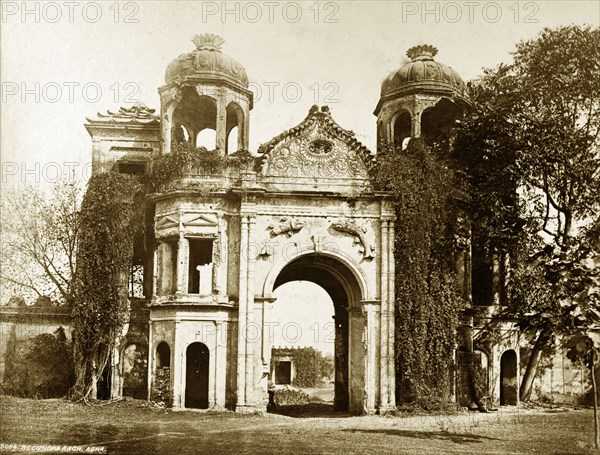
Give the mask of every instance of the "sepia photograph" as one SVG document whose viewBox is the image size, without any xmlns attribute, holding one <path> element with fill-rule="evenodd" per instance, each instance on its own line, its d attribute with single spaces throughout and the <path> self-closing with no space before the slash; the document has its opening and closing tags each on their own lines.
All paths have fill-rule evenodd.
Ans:
<svg viewBox="0 0 600 455">
<path fill-rule="evenodd" d="M 0 453 L 15 454 L 433 454 L 600 454 L 600 3 L 596 0 L 401 1 L 397 0 L 201 1 L 184 0 L 0 1 Z"/>
</svg>

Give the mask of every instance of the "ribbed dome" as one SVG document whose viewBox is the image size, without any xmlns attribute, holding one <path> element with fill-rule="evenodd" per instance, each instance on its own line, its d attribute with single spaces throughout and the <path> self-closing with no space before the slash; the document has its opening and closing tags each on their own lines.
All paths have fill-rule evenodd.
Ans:
<svg viewBox="0 0 600 455">
<path fill-rule="evenodd" d="M 392 94 L 399 94 L 406 91 L 416 89 L 450 89 L 461 94 L 465 91 L 465 83 L 457 72 L 453 69 L 445 64 L 434 61 L 433 57 L 437 54 L 437 49 L 429 45 L 421 45 L 413 47 L 407 51 L 407 56 L 411 58 L 411 62 L 405 64 L 397 70 L 389 75 L 382 84 L 381 91 L 381 97 Z"/>
<path fill-rule="evenodd" d="M 248 88 L 248 78 L 245 70 L 242 65 L 227 55 L 221 52 L 221 47 L 224 41 L 221 37 L 213 34 L 195 35 L 192 41 L 196 45 L 197 49 L 189 53 L 180 55 L 168 65 L 165 75 L 165 82 L 169 83 L 177 79 L 183 79 L 188 77 L 195 78 L 205 78 L 225 80 L 243 88 Z"/>
</svg>

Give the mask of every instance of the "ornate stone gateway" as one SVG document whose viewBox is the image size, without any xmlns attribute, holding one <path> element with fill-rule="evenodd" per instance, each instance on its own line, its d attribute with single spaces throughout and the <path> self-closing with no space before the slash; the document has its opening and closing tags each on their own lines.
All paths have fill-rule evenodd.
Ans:
<svg viewBox="0 0 600 455">
<path fill-rule="evenodd" d="M 312 281 L 326 290 L 335 304 L 335 408 L 359 414 L 394 407 L 393 298 L 393 211 L 381 195 L 372 191 L 368 173 L 373 157 L 352 135 L 334 122 L 327 108 L 313 107 L 304 122 L 261 147 L 258 168 L 244 171 L 238 183 L 223 177 L 219 189 L 207 196 L 197 189 L 202 176 L 192 175 L 175 190 L 155 195 L 156 272 L 150 318 L 150 348 L 152 353 L 160 343 L 168 343 L 172 350 L 172 392 L 174 407 L 190 407 L 188 402 L 190 346 L 203 342 L 210 352 L 208 363 L 208 406 L 212 408 L 234 407 L 238 412 L 265 408 L 271 349 L 267 328 L 272 306 L 277 305 L 273 290 L 285 283 L 298 280 Z M 154 381 L 155 357 L 150 357 L 150 384 Z"/>
<path fill-rule="evenodd" d="M 260 147 L 252 164 L 215 173 L 200 169 L 186 169 L 182 176 L 148 197 L 154 208 L 154 219 L 147 231 L 153 238 L 154 254 L 140 260 L 145 269 L 144 290 L 149 303 L 148 364 L 148 396 L 180 408 L 228 408 L 243 412 L 266 409 L 271 350 L 268 326 L 273 305 L 277 305 L 273 290 L 290 281 L 303 280 L 319 284 L 332 298 L 335 311 L 335 408 L 361 414 L 395 408 L 394 319 L 394 211 L 385 194 L 374 191 L 369 175 L 375 158 L 353 135 L 334 121 L 328 107 L 313 106 L 303 121 Z M 211 34 L 194 38 L 195 50 L 176 59 L 167 68 L 164 86 L 159 89 L 161 100 L 160 116 L 142 105 L 90 119 L 86 126 L 94 140 L 94 173 L 114 169 L 124 172 L 148 172 L 156 156 L 176 153 L 181 142 L 201 147 L 209 132 L 221 157 L 247 148 L 252 95 L 244 68 L 219 50 L 223 40 Z"/>
</svg>

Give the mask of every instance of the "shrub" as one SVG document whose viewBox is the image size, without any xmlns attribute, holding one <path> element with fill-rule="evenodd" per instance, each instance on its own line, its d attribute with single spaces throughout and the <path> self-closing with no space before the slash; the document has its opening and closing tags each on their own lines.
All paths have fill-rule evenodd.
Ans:
<svg viewBox="0 0 600 455">
<path fill-rule="evenodd" d="M 309 403 L 309 395 L 300 390 L 291 388 L 284 387 L 286 388 L 273 389 L 270 393 L 272 393 L 272 404 L 276 407 L 296 405 L 303 405 Z"/>
<path fill-rule="evenodd" d="M 49 334 L 38 335 L 31 340 L 18 342 L 13 331 L 8 342 L 5 360 L 5 370 L 2 388 L 4 392 L 12 395 L 29 398 L 53 398 L 65 396 L 74 383 L 74 372 L 71 343 L 67 342 L 62 331 L 56 336 Z"/>
</svg>

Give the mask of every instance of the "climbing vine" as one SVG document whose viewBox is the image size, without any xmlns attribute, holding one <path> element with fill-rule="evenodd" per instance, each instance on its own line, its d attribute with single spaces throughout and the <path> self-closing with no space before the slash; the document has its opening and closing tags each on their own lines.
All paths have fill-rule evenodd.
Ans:
<svg viewBox="0 0 600 455">
<path fill-rule="evenodd" d="M 189 173 L 204 175 L 222 174 L 225 169 L 232 169 L 239 170 L 252 168 L 256 157 L 246 150 L 240 150 L 229 155 L 223 155 L 217 150 L 208 150 L 203 147 L 196 147 L 186 142 L 174 143 L 172 153 L 162 155 L 153 161 L 152 171 L 148 177 L 150 188 L 154 190 L 159 190 L 167 183 L 175 179 L 180 178 Z"/>
<path fill-rule="evenodd" d="M 73 308 L 73 341 L 76 381 L 73 391 L 75 397 L 87 400 L 94 386 L 107 364 L 125 320 L 128 304 L 128 273 L 133 255 L 133 241 L 137 227 L 142 226 L 143 205 L 137 199 L 141 197 L 139 180 L 133 176 L 111 172 L 92 176 L 81 206 L 81 222 L 75 281 L 75 302 Z"/>
<path fill-rule="evenodd" d="M 454 204 L 450 203 L 453 192 L 453 174 L 420 139 L 412 139 L 405 150 L 399 150 L 390 145 L 383 145 L 379 151 L 374 177 L 380 188 L 391 192 L 395 202 L 397 216 L 395 246 L 396 274 L 396 340 L 397 399 L 399 403 L 416 403 L 426 409 L 450 398 L 453 369 L 453 352 L 455 348 L 459 309 L 464 303 L 460 297 L 455 281 L 454 258 L 457 252 L 454 231 Z"/>
<path fill-rule="evenodd" d="M 219 174 L 228 169 L 239 171 L 253 168 L 255 158 L 247 151 L 241 150 L 227 156 L 185 143 L 175 144 L 173 153 L 163 155 L 153 160 L 151 174 L 139 177 L 111 172 L 96 175 L 91 178 L 81 207 L 79 241 L 75 279 L 75 301 L 73 307 L 73 344 L 76 381 L 72 391 L 75 397 L 87 400 L 94 386 L 104 371 L 116 344 L 126 319 L 128 307 L 128 275 L 134 252 L 133 246 L 135 239 L 148 237 L 148 233 L 143 231 L 144 221 L 151 226 L 151 212 L 144 201 L 146 194 L 162 190 L 165 183 L 189 174 Z M 147 244 L 147 239 L 141 243 Z"/>
</svg>

